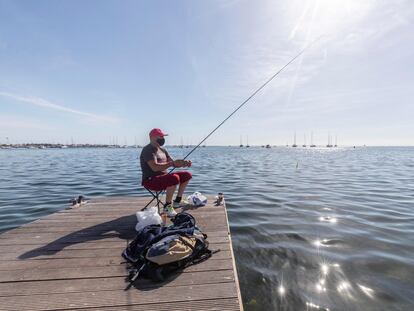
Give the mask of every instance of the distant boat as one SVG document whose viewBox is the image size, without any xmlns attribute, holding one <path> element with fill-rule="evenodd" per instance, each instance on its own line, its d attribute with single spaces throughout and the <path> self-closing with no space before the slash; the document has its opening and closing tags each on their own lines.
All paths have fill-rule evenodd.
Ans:
<svg viewBox="0 0 414 311">
<path fill-rule="evenodd" d="M 302 147 L 306 147 L 307 146 L 306 143 L 306 136 L 304 133 L 304 145 L 303 143 Z"/>
<path fill-rule="evenodd" d="M 294 134 L 294 142 L 292 146 L 293 147 L 297 147 L 296 140 L 296 131 Z"/>
<path fill-rule="evenodd" d="M 272 147 L 268 144 L 267 143 L 266 148 L 270 148 Z"/>
<path fill-rule="evenodd" d="M 328 144 L 325 146 L 329 148 L 333 147 L 332 143 L 331 142 L 331 136 L 332 135 L 328 134 Z"/>
<path fill-rule="evenodd" d="M 311 132 L 311 142 L 310 147 L 316 147 L 316 146 L 313 141 L 313 132 Z"/>
<path fill-rule="evenodd" d="M 243 147 L 242 140 L 242 136 L 240 136 L 240 143 L 239 147 Z"/>
<path fill-rule="evenodd" d="M 247 138 L 247 142 L 246 147 L 249 148 L 250 147 L 248 141 L 248 135 Z"/>
<path fill-rule="evenodd" d="M 337 142 L 337 135 L 335 135 L 335 143 L 334 147 L 338 147 Z"/>
</svg>

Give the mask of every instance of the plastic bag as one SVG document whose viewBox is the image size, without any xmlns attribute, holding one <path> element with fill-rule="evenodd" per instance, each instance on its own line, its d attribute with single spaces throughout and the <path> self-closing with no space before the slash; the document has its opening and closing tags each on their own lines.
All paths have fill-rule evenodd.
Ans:
<svg viewBox="0 0 414 311">
<path fill-rule="evenodd" d="M 137 218 L 138 222 L 135 228 L 137 232 L 146 226 L 154 224 L 160 224 L 162 223 L 162 219 L 158 212 L 158 208 L 157 206 L 153 206 L 153 207 L 148 208 L 144 211 L 140 211 L 136 213 Z"/>
<path fill-rule="evenodd" d="M 192 195 L 188 196 L 187 201 L 188 199 L 189 204 L 196 206 L 205 206 L 207 203 L 207 198 L 199 192 L 194 192 Z"/>
</svg>

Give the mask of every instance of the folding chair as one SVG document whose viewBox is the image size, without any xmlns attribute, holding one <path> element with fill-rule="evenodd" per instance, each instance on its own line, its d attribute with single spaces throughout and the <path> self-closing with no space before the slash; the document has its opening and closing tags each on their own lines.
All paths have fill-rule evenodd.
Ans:
<svg viewBox="0 0 414 311">
<path fill-rule="evenodd" d="M 159 198 L 159 196 L 165 191 L 163 190 L 159 191 L 155 191 L 148 189 L 150 188 L 144 187 L 153 197 L 153 199 L 147 203 L 147 205 L 142 209 L 140 210 L 144 210 L 155 200 L 156 200 L 156 204 L 158 209 L 158 213 L 160 213 L 160 204 L 163 209 L 165 206 L 165 205 Z"/>
</svg>

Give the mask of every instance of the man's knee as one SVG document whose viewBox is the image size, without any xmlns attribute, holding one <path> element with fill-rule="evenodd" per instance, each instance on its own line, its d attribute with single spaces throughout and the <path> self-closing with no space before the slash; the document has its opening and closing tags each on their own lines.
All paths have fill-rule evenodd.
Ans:
<svg viewBox="0 0 414 311">
<path fill-rule="evenodd" d="M 191 173 L 187 171 L 184 171 L 180 173 L 180 183 L 183 183 L 188 181 L 192 178 L 192 174 Z"/>
<path fill-rule="evenodd" d="M 170 174 L 169 180 L 169 184 L 170 186 L 174 186 L 180 183 L 180 176 L 179 176 L 176 174 Z"/>
</svg>

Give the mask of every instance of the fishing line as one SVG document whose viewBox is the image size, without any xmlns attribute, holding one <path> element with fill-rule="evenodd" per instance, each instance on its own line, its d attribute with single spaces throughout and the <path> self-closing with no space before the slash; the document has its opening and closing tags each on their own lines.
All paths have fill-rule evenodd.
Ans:
<svg viewBox="0 0 414 311">
<path fill-rule="evenodd" d="M 202 143 L 203 143 L 215 132 L 229 119 L 246 104 L 256 95 L 268 84 L 276 77 L 286 68 L 292 63 L 308 49 L 323 37 L 323 35 L 313 41 L 306 46 L 297 54 L 275 73 L 269 78 L 246 99 L 231 113 L 220 123 L 204 138 L 183 158 L 183 160 L 187 159 L 194 151 L 200 147 Z M 169 174 L 174 171 L 176 167 L 174 167 L 167 173 Z M 147 206 L 153 202 L 155 198 L 154 198 L 145 206 Z"/>
<path fill-rule="evenodd" d="M 184 161 L 189 156 L 204 142 L 216 131 L 229 119 L 239 110 L 246 104 L 257 94 L 268 84 L 286 68 L 300 56 L 309 48 L 322 38 L 324 36 L 320 36 L 320 37 L 316 39 L 306 46 L 295 56 L 287 63 L 274 74 L 265 82 L 257 89 L 245 100 L 229 115 L 217 126 L 186 155 L 183 159 Z M 172 168 L 169 172 L 170 173 L 176 168 Z"/>
</svg>

